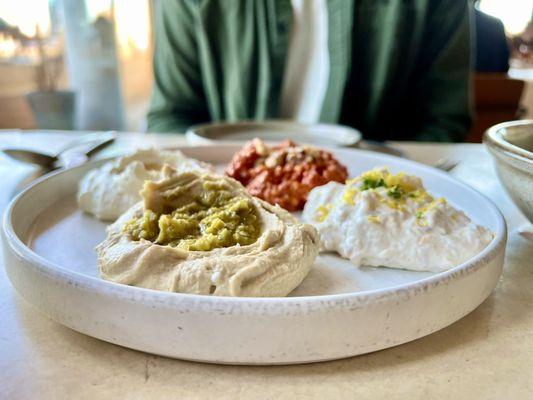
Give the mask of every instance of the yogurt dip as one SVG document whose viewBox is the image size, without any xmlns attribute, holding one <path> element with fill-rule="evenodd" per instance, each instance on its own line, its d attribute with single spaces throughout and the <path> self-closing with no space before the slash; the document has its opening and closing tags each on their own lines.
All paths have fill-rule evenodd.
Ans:
<svg viewBox="0 0 533 400">
<path fill-rule="evenodd" d="M 118 158 L 101 166 L 87 173 L 80 183 L 77 197 L 79 208 L 101 220 L 113 221 L 135 204 L 141 200 L 139 193 L 145 181 L 150 180 L 158 180 L 163 178 L 163 164 L 172 167 L 177 173 L 194 170 L 207 172 L 211 170 L 210 166 L 199 161 L 187 158 L 179 151 L 161 151 L 153 149 L 140 149 L 132 154 Z"/>
<path fill-rule="evenodd" d="M 344 184 L 332 182 L 311 191 L 303 212 L 303 220 L 312 224 L 318 229 L 320 237 L 321 250 L 337 252 L 357 266 L 380 266 L 410 270 L 440 272 L 466 261 L 484 249 L 493 238 L 492 232 L 475 224 L 461 211 L 454 208 L 443 198 L 435 199 L 426 191 L 420 178 L 402 173 L 392 175 L 386 167 L 368 171 Z"/>
</svg>

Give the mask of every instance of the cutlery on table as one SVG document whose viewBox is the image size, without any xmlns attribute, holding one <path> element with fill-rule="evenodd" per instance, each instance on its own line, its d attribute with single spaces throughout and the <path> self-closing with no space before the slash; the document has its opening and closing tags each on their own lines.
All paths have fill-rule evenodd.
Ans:
<svg viewBox="0 0 533 400">
<path fill-rule="evenodd" d="M 410 158 L 403 151 L 390 145 L 386 144 L 382 142 L 369 140 L 360 140 L 354 147 L 366 150 L 382 153 L 388 154 L 399 157 L 404 158 Z M 458 165 L 460 161 L 452 159 L 447 158 L 443 158 L 438 160 L 435 164 L 429 165 L 446 172 L 450 171 Z"/>
<path fill-rule="evenodd" d="M 7 148 L 0 150 L 5 154 L 11 158 L 23 162 L 38 165 L 44 169 L 49 170 L 56 168 L 61 160 L 62 161 L 64 155 L 81 146 L 84 146 L 80 153 L 76 155 L 76 160 L 84 161 L 92 155 L 101 150 L 115 140 L 116 136 L 115 132 L 107 132 L 105 133 L 91 134 L 70 142 L 59 150 L 56 155 L 52 155 L 33 150 L 11 148 Z"/>
</svg>

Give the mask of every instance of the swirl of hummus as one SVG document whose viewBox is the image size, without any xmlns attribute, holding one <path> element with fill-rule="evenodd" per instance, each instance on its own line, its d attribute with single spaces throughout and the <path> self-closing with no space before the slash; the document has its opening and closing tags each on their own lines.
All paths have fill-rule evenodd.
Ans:
<svg viewBox="0 0 533 400">
<path fill-rule="evenodd" d="M 256 297 L 270 297 L 285 296 L 298 286 L 307 275 L 319 251 L 319 240 L 317 230 L 310 225 L 300 223 L 287 211 L 250 195 L 241 184 L 232 178 L 191 171 L 179 174 L 168 173 L 161 181 L 147 181 L 141 193 L 144 202 L 136 204 L 109 227 L 107 238 L 96 247 L 99 268 L 102 278 L 114 282 L 146 288 L 173 292 L 208 295 Z M 195 210 L 190 219 L 184 214 L 188 210 Z M 193 218 L 204 218 L 192 226 L 187 222 L 199 220 Z M 208 208 L 211 203 L 221 207 Z M 207 244 L 206 250 L 199 250 Z"/>
</svg>

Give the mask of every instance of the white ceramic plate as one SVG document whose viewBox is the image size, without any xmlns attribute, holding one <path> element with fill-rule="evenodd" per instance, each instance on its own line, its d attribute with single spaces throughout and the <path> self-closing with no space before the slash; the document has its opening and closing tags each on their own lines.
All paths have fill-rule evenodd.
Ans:
<svg viewBox="0 0 533 400">
<path fill-rule="evenodd" d="M 394 171 L 402 170 L 420 176 L 432 193 L 446 197 L 453 204 L 464 211 L 476 222 L 484 225 L 496 234 L 488 247 L 471 260 L 444 273 L 434 274 L 379 268 L 355 268 L 348 262 L 332 254 L 321 255 L 302 284 L 288 298 L 228 298 L 169 293 L 127 286 L 101 280 L 98 275 L 93 247 L 105 237 L 105 225 L 77 210 L 74 196 L 80 178 L 102 161 L 55 173 L 40 180 L 15 198 L 7 210 L 3 222 L 3 238 L 6 270 L 14 286 L 24 298 L 53 319 L 79 332 L 130 348 L 177 358 L 219 363 L 256 364 L 278 364 L 311 362 L 352 356 L 401 344 L 434 332 L 454 322 L 474 309 L 491 293 L 501 273 L 506 237 L 505 223 L 498 209 L 484 196 L 440 171 L 406 160 L 380 154 L 354 150 L 333 150 L 339 160 L 349 167 L 350 177 L 375 166 L 387 165 Z M 239 147 L 221 144 L 214 146 L 183 148 L 185 155 L 222 166 Z"/>
</svg>

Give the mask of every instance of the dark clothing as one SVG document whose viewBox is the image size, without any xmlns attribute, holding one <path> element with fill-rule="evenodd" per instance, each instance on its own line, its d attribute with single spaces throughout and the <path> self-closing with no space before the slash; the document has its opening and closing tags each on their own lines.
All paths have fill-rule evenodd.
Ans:
<svg viewBox="0 0 533 400">
<path fill-rule="evenodd" d="M 470 12 L 467 0 L 327 0 L 328 15 L 330 75 L 319 121 L 331 123 L 340 122 L 360 129 L 366 139 L 406 139 L 440 141 L 455 141 L 463 139 L 471 123 L 469 98 L 470 58 Z M 279 101 L 292 20 L 291 0 L 160 0 L 156 4 L 154 71 L 154 88 L 148 120 L 148 130 L 163 132 L 182 132 L 191 125 L 211 121 L 234 121 L 244 119 L 279 118 Z"/>
<path fill-rule="evenodd" d="M 500 20 L 484 13 L 475 8 L 475 21 L 476 35 L 475 39 L 476 47 L 476 58 L 475 67 L 477 72 L 481 72 L 506 73 L 509 68 L 509 59 L 510 53 L 503 24 Z"/>
</svg>

